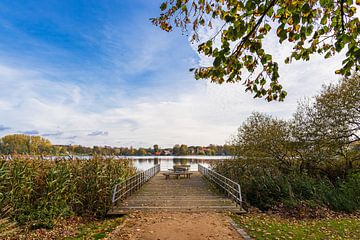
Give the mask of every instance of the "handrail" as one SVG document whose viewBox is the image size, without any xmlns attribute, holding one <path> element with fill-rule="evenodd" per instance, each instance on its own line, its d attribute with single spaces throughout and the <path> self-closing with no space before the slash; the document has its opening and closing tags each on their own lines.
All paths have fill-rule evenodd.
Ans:
<svg viewBox="0 0 360 240">
<path fill-rule="evenodd" d="M 240 184 L 235 182 L 232 180 L 208 168 L 207 168 L 200 164 L 198 164 L 198 171 L 206 178 L 210 181 L 214 183 L 224 191 L 229 197 L 233 199 L 233 201 L 241 207 L 242 207 L 242 197 Z"/>
<path fill-rule="evenodd" d="M 113 204 L 116 204 L 117 201 L 128 196 L 129 196 L 136 191 L 145 183 L 151 178 L 157 174 L 160 170 L 160 164 L 158 164 L 154 166 L 131 177 L 115 185 L 113 192 L 112 201 Z"/>
</svg>

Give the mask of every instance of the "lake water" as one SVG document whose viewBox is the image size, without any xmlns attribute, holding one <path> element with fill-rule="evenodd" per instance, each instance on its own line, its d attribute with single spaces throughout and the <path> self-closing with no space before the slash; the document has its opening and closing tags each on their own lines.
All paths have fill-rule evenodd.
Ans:
<svg viewBox="0 0 360 240">
<path fill-rule="evenodd" d="M 125 158 L 132 160 L 134 167 L 141 171 L 148 169 L 152 167 L 157 164 L 160 164 L 160 171 L 167 171 L 168 169 L 172 169 L 174 165 L 190 165 L 190 171 L 198 171 L 198 164 L 201 164 L 207 167 L 214 161 L 219 161 L 231 158 L 231 156 L 130 156 Z"/>
<path fill-rule="evenodd" d="M 224 160 L 233 158 L 230 156 L 200 156 L 195 156 L 117 156 L 114 158 L 121 159 L 127 159 L 132 161 L 134 167 L 136 167 L 139 171 L 143 171 L 148 169 L 152 167 L 157 164 L 160 164 L 160 171 L 167 171 L 168 169 L 172 169 L 174 165 L 190 165 L 190 171 L 198 171 L 198 164 L 203 164 L 206 168 L 210 166 L 211 162 Z M 76 158 L 86 160 L 91 158 L 91 156 L 72 155 L 71 158 Z M 60 157 L 58 156 L 48 156 L 44 159 L 53 160 Z M 71 156 L 60 156 L 63 158 L 67 159 Z"/>
</svg>

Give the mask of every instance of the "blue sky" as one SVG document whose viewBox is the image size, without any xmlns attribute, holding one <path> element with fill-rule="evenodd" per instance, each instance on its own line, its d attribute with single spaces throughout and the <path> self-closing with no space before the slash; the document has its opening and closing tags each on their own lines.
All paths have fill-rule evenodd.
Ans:
<svg viewBox="0 0 360 240">
<path fill-rule="evenodd" d="M 318 56 L 308 63 L 301 62 L 288 66 L 282 66 L 281 72 L 289 95 L 285 103 L 267 103 L 263 100 L 254 100 L 250 94 L 245 93 L 242 85 L 214 85 L 204 80 L 196 81 L 187 69 L 212 61 L 197 54 L 187 37 L 178 32 L 166 33 L 151 24 L 148 18 L 158 16 L 161 1 L 153 0 L 83 1 L 77 0 L 49 1 L 30 0 L 26 1 L 2 0 L 0 7 L 0 136 L 12 133 L 22 133 L 45 136 L 55 143 L 66 144 L 127 146 L 150 146 L 156 143 L 162 146 L 171 146 L 176 143 L 183 143 L 191 145 L 223 144 L 252 111 L 262 111 L 284 118 L 289 118 L 296 108 L 296 103 L 299 99 L 310 96 L 318 92 L 322 84 L 335 81 L 334 69 L 341 64 L 340 58 L 335 58 L 327 62 Z M 285 55 L 289 47 L 280 45 L 273 39 L 269 39 L 268 45 L 279 58 Z M 213 32 L 204 30 L 200 33 L 203 40 L 207 39 Z"/>
</svg>

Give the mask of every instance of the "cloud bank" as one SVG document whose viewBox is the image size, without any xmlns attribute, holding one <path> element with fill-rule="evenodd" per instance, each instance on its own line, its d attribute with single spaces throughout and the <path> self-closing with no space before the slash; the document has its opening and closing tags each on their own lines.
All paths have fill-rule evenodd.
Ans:
<svg viewBox="0 0 360 240">
<path fill-rule="evenodd" d="M 42 49 L 47 54 L 36 55 L 37 51 L 32 52 L 32 59 L 17 57 L 25 51 L 16 54 L 10 51 L 6 44 L 0 41 L 0 52 L 4 53 L 0 59 L 0 136 L 19 132 L 44 136 L 56 144 L 80 144 L 89 146 L 98 145 L 148 147 L 158 143 L 161 147 L 169 147 L 179 143 L 193 145 L 224 144 L 252 111 L 265 112 L 283 118 L 289 118 L 295 111 L 298 99 L 312 96 L 320 91 L 321 85 L 336 81 L 339 77 L 333 73 L 341 64 L 341 55 L 327 60 L 315 55 L 310 62 L 299 61 L 288 65 L 280 63 L 291 47 L 279 44 L 274 37 L 266 40 L 266 46 L 280 64 L 281 81 L 288 94 L 285 102 L 267 102 L 263 99 L 253 99 L 251 93 L 245 93 L 243 84 L 230 84 L 216 85 L 204 80 L 195 81 L 188 69 L 198 65 L 210 64 L 212 60 L 198 55 L 186 38 L 177 33 L 163 33 L 148 22 L 149 15 L 129 16 L 132 26 L 126 25 L 115 17 L 109 14 L 108 20 L 95 28 L 96 34 L 81 32 L 81 43 L 96 52 L 96 58 L 84 58 L 82 52 L 75 56 L 77 48 L 71 49 L 48 43 Z M 44 42 L 23 33 L 23 40 L 37 46 L 44 46 Z M 210 31 L 201 31 L 201 38 L 206 39 L 214 33 Z M 64 62 L 52 62 L 57 57 L 62 58 Z"/>
</svg>

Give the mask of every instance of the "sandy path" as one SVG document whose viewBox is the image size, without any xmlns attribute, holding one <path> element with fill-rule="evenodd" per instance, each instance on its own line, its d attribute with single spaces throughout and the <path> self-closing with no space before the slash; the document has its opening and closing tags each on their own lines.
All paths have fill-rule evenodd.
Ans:
<svg viewBox="0 0 360 240">
<path fill-rule="evenodd" d="M 202 239 L 211 240 L 242 239 L 229 223 L 229 217 L 222 213 L 180 213 L 166 212 L 152 213 L 137 213 L 130 215 L 123 226 L 119 226 L 112 234 L 111 232 L 109 239 L 144 240 L 204 240 Z"/>
</svg>

